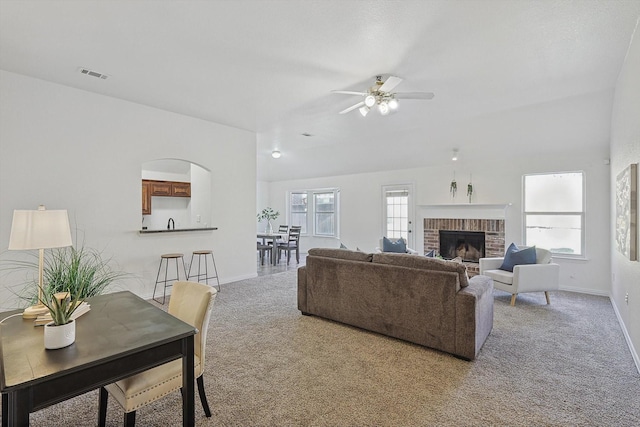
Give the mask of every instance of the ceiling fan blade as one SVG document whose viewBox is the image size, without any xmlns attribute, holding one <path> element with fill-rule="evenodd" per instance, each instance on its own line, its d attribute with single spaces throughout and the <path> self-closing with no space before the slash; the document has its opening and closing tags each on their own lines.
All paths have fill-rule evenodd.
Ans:
<svg viewBox="0 0 640 427">
<path fill-rule="evenodd" d="M 359 108 L 364 105 L 365 105 L 364 101 L 362 101 L 338 113 L 340 114 L 344 114 L 349 112 L 355 109 Z"/>
<path fill-rule="evenodd" d="M 398 92 L 400 93 L 395 93 L 394 96 L 399 99 L 431 99 L 435 97 L 434 93 L 428 92 L 404 92 L 406 93 Z"/>
<path fill-rule="evenodd" d="M 347 91 L 343 91 L 333 90 L 335 91 L 331 91 L 331 93 L 344 94 L 351 95 L 355 95 L 366 96 L 367 94 L 367 92 L 363 92 Z"/>
<path fill-rule="evenodd" d="M 398 77 L 393 76 L 389 76 L 382 86 L 378 89 L 381 92 L 391 92 L 398 84 L 402 82 L 402 79 Z"/>
</svg>

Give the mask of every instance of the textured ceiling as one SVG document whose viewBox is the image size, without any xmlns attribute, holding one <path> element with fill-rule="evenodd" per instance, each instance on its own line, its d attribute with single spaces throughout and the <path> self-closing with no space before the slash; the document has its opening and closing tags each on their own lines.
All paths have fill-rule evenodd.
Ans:
<svg viewBox="0 0 640 427">
<path fill-rule="evenodd" d="M 521 156 L 540 151 L 551 154 L 590 147 L 607 147 L 614 86 L 640 13 L 640 0 L 584 1 L 396 1 L 266 0 L 206 1 L 0 1 L 0 68 L 34 77 L 256 132 L 259 180 L 278 180 L 417 167 L 449 161 L 452 148 L 460 148 L 461 161 L 512 151 L 515 144 Z M 404 79 L 397 91 L 431 91 L 436 95 L 432 101 L 404 100 L 396 114 L 385 117 L 372 113 L 363 119 L 356 111 L 343 115 L 336 114 L 361 99 L 329 92 L 333 90 L 364 90 L 373 83 L 376 74 L 395 75 Z M 86 67 L 111 76 L 105 81 L 78 74 L 77 67 Z M 268 155 L 276 147 L 284 154 L 278 161 Z"/>
</svg>

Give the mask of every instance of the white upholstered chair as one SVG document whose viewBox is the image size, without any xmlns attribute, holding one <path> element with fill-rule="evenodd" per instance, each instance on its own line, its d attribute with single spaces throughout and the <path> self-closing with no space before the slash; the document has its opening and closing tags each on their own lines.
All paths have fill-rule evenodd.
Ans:
<svg viewBox="0 0 640 427">
<path fill-rule="evenodd" d="M 135 416 L 136 410 L 173 392 L 182 389 L 182 360 L 178 359 L 108 385 L 100 389 L 99 415 L 99 426 L 104 427 L 106 422 L 106 416 L 107 402 L 109 393 L 117 401 L 124 410 L 124 426 L 129 427 L 135 426 Z M 211 413 L 206 398 L 203 379 L 205 360 L 206 338 L 213 304 L 217 293 L 214 287 L 194 282 L 174 282 L 168 308 L 169 313 L 196 328 L 197 332 L 194 338 L 194 372 L 202 405 L 206 416 L 211 418 Z"/>
<path fill-rule="evenodd" d="M 382 237 L 379 242 L 379 246 L 375 248 L 375 253 L 380 253 L 384 252 L 384 239 L 387 237 Z M 406 253 L 415 255 L 419 252 L 406 246 L 405 249 Z M 404 240 L 403 238 L 388 238 L 388 240 L 394 244 L 397 244 L 401 239 Z M 405 246 L 406 244 L 406 239 L 405 241 Z"/>
<path fill-rule="evenodd" d="M 515 305 L 516 298 L 518 293 L 533 292 L 544 291 L 547 303 L 550 304 L 550 300 L 548 292 L 558 290 L 559 286 L 559 265 L 552 262 L 551 252 L 545 249 L 536 247 L 536 264 L 519 265 L 515 265 L 512 272 L 501 270 L 500 267 L 504 261 L 504 257 L 486 258 L 481 258 L 479 261 L 480 274 L 493 278 L 494 284 L 494 288 L 511 293 L 511 306 Z M 527 247 L 520 247 L 521 250 Z"/>
</svg>

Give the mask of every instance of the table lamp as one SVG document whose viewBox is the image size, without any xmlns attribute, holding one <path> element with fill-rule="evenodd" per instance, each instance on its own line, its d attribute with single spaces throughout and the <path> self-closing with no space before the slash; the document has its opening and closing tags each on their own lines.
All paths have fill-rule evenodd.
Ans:
<svg viewBox="0 0 640 427">
<path fill-rule="evenodd" d="M 46 210 L 44 206 L 40 205 L 37 210 L 14 210 L 12 225 L 8 250 L 39 250 L 38 303 L 25 309 L 23 313 L 23 318 L 35 318 L 39 315 L 45 313 L 49 310 L 42 304 L 43 290 L 44 249 L 71 246 L 72 242 L 67 210 Z"/>
</svg>

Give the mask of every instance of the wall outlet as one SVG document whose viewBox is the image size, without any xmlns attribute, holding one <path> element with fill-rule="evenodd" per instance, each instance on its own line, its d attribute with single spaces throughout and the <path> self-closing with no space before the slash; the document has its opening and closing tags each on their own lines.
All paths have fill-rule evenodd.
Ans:
<svg viewBox="0 0 640 427">
<path fill-rule="evenodd" d="M 201 221 L 201 215 L 196 215 L 196 223 L 200 223 Z"/>
</svg>

